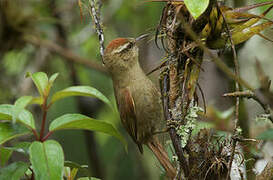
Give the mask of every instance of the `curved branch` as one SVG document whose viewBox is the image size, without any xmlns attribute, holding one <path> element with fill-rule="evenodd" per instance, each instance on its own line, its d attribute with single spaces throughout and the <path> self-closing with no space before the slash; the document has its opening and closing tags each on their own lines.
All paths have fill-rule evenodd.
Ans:
<svg viewBox="0 0 273 180">
<path fill-rule="evenodd" d="M 57 44 L 51 41 L 42 39 L 41 38 L 29 35 L 24 37 L 24 40 L 29 43 L 33 44 L 35 46 L 42 46 L 46 48 L 51 51 L 56 53 L 68 60 L 84 65 L 90 68 L 105 74 L 108 74 L 106 68 L 104 68 L 101 64 L 95 63 L 90 60 L 86 58 L 81 57 L 78 55 L 72 52 L 70 49 L 64 48 Z"/>
</svg>

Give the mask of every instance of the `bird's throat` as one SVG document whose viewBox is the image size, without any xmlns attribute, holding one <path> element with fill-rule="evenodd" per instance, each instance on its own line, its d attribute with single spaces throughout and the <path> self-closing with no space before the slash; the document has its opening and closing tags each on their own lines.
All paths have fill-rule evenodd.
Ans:
<svg viewBox="0 0 273 180">
<path fill-rule="evenodd" d="M 137 63 L 133 66 L 129 68 L 125 71 L 121 71 L 120 73 L 114 74 L 112 76 L 113 82 L 114 84 L 119 86 L 120 87 L 126 87 L 130 85 L 133 81 L 138 80 L 145 78 L 146 78 L 146 76 L 139 64 L 140 63 Z"/>
</svg>

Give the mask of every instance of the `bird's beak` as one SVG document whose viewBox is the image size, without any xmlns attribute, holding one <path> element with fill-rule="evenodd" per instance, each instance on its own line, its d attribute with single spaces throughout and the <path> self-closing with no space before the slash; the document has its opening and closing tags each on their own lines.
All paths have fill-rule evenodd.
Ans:
<svg viewBox="0 0 273 180">
<path fill-rule="evenodd" d="M 142 40 L 146 38 L 151 34 L 148 33 L 146 34 L 141 35 L 135 39 L 136 41 L 136 43 L 138 43 Z"/>
</svg>

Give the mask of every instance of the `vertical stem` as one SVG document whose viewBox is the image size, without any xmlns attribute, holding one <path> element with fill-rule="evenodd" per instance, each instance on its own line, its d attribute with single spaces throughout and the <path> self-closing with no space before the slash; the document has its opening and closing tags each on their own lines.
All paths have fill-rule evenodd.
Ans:
<svg viewBox="0 0 273 180">
<path fill-rule="evenodd" d="M 233 58 L 235 73 L 235 75 L 238 79 L 239 75 L 239 65 L 237 57 L 236 49 L 232 39 L 232 35 L 230 31 L 230 29 L 228 25 L 225 17 L 221 10 L 220 11 L 222 16 L 224 20 L 224 24 L 228 35 L 228 38 L 231 44 L 233 54 Z M 234 128 L 233 137 L 236 136 L 237 136 L 237 132 L 239 117 L 239 113 L 240 97 L 236 97 L 235 107 L 235 111 Z M 228 180 L 230 176 L 232 164 L 234 158 L 237 142 L 236 138 L 232 138 L 232 146 L 231 155 L 228 167 L 228 171 L 226 179 Z M 235 83 L 235 91 L 238 92 L 239 92 L 240 89 L 239 84 L 236 80 Z M 220 9 L 219 6 L 218 8 Z"/>
<path fill-rule="evenodd" d="M 39 137 L 36 130 L 34 129 L 32 129 L 33 135 L 34 135 L 36 140 L 38 141 L 39 139 Z"/>
<path fill-rule="evenodd" d="M 47 115 L 47 109 L 48 111 L 47 104 L 47 97 L 48 99 L 47 95 L 45 98 L 44 96 L 44 102 L 42 106 L 43 115 L 41 127 L 40 134 L 40 139 L 38 140 L 42 141 L 43 139 L 44 132 L 45 128 L 46 119 Z"/>
<path fill-rule="evenodd" d="M 186 177 L 189 175 L 187 163 L 185 159 L 183 154 L 183 150 L 181 146 L 181 142 L 180 138 L 177 134 L 175 129 L 172 126 L 169 130 L 169 133 L 176 153 L 178 157 L 178 160 L 181 166 Z M 172 118 L 169 109 L 169 95 L 168 97 L 169 89 L 169 84 L 170 86 L 169 79 L 169 70 L 165 70 L 162 74 L 163 74 L 163 81 L 160 83 L 161 87 L 161 92 L 163 100 L 163 105 L 164 115 L 166 120 L 171 120 Z"/>
</svg>

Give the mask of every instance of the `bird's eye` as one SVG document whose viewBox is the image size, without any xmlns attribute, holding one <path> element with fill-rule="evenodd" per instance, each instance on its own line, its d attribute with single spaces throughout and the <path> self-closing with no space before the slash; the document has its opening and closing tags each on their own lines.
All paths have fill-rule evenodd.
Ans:
<svg viewBox="0 0 273 180">
<path fill-rule="evenodd" d="M 127 49 L 131 49 L 133 47 L 133 43 L 131 41 L 127 47 Z"/>
</svg>

